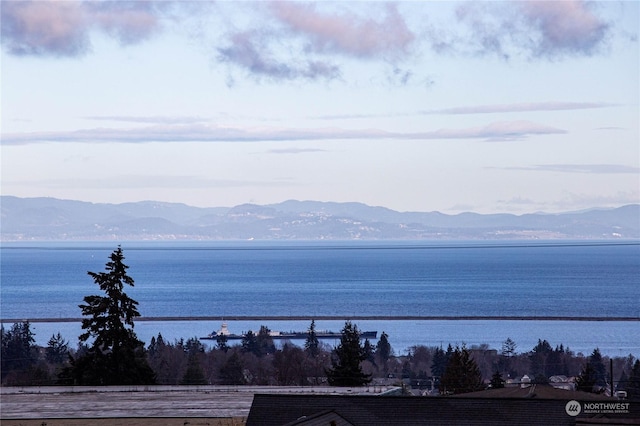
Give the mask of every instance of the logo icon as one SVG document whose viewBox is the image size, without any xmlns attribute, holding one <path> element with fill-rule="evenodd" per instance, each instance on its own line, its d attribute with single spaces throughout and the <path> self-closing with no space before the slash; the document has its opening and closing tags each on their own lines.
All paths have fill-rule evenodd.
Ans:
<svg viewBox="0 0 640 426">
<path fill-rule="evenodd" d="M 576 417 L 575 416 L 579 415 L 582 409 L 580 402 L 573 400 L 571 400 L 566 404 L 565 409 L 566 413 L 570 416 Z"/>
</svg>

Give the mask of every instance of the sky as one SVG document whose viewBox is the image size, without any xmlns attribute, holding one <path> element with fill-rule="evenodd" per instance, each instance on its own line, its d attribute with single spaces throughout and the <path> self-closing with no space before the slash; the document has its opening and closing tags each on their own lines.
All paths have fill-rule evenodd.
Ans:
<svg viewBox="0 0 640 426">
<path fill-rule="evenodd" d="M 207 207 L 278 203 L 289 199 L 361 203 L 404 211 L 503 213 L 562 212 L 640 203 L 640 57 L 639 53 L 640 1 L 539 1 L 327 2 L 47 1 L 3 0 L 1 4 L 1 195 L 61 198 L 107 204 L 151 200 Z"/>
</svg>

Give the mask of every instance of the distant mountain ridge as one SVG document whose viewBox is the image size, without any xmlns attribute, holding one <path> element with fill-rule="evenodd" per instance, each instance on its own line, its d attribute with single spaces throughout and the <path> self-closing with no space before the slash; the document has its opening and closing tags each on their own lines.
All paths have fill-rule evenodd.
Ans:
<svg viewBox="0 0 640 426">
<path fill-rule="evenodd" d="M 183 204 L 148 201 L 118 204 L 103 204 L 51 198 L 22 198 L 10 196 L 0 196 L 1 216 L 0 239 L 4 241 L 107 240 L 243 240 L 247 239 L 268 240 L 445 240 L 558 239 L 640 239 L 640 205 L 634 204 L 611 209 L 602 209 L 556 214 L 539 213 L 522 215 L 465 213 L 450 215 L 437 212 L 399 212 L 383 207 L 374 207 L 355 202 L 345 203 L 289 200 L 281 203 L 268 205 L 244 204 L 232 207 L 200 208 Z"/>
</svg>

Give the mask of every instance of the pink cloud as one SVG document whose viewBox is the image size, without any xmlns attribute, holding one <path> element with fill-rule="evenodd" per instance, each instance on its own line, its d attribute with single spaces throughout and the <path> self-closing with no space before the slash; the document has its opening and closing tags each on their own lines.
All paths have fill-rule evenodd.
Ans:
<svg viewBox="0 0 640 426">
<path fill-rule="evenodd" d="M 450 31 L 444 30 L 444 35 L 434 32 L 432 44 L 440 50 L 463 50 L 468 49 L 472 52 L 482 54 L 493 53 L 507 58 L 515 54 L 523 54 L 527 56 L 554 58 L 569 55 L 593 55 L 605 46 L 611 25 L 597 15 L 592 4 L 581 0 L 544 1 L 530 0 L 522 1 L 486 2 L 466 2 L 456 8 L 457 19 L 471 32 L 463 35 Z"/>
<path fill-rule="evenodd" d="M 119 40 L 123 44 L 136 43 L 148 37 L 159 28 L 159 20 L 157 14 L 157 6 L 164 3 L 128 1 L 99 1 L 93 2 L 85 1 L 26 0 L 3 2 L 1 10 L 2 42 L 10 53 L 17 55 L 79 56 L 87 53 L 91 48 L 90 37 L 92 31 L 103 31 Z"/>
<path fill-rule="evenodd" d="M 591 53 L 597 48 L 604 39 L 609 25 L 595 15 L 588 7 L 586 2 L 579 0 L 567 0 L 563 1 L 529 1 L 516 3 L 524 13 L 524 18 L 529 25 L 537 30 L 539 38 L 536 48 L 537 54 L 542 54 L 558 52 Z"/>
<path fill-rule="evenodd" d="M 490 141 L 507 141 L 522 140 L 535 135 L 565 134 L 564 130 L 527 121 L 493 122 L 482 127 L 455 129 L 441 129 L 429 131 L 407 133 L 401 132 L 392 132 L 380 129 L 345 129 L 332 127 L 308 128 L 253 127 L 249 128 L 212 126 L 203 124 L 175 125 L 157 125 L 144 128 L 124 129 L 102 128 L 86 129 L 68 132 L 45 132 L 2 134 L 0 140 L 1 145 L 21 145 L 48 142 L 105 143 L 189 142 L 250 142 L 273 141 L 334 140 L 418 140 L 471 139 Z"/>
<path fill-rule="evenodd" d="M 405 52 L 413 41 L 415 37 L 394 5 L 388 5 L 385 18 L 380 21 L 359 17 L 352 14 L 323 14 L 317 11 L 315 5 L 311 3 L 285 2 L 271 2 L 271 9 L 276 17 L 294 32 L 308 39 L 308 49 L 317 52 L 331 52 L 352 55 L 357 57 L 394 56 L 401 52 Z"/>
<path fill-rule="evenodd" d="M 424 114 L 473 114 L 496 113 L 524 112 L 543 111 L 554 111 L 575 110 L 601 108 L 612 106 L 601 102 L 561 102 L 555 101 L 553 102 L 541 102 L 527 103 L 505 104 L 481 105 L 462 107 L 457 107 L 439 110 L 425 111 Z"/>
<path fill-rule="evenodd" d="M 89 43 L 86 25 L 87 16 L 80 2 L 73 1 L 65 2 L 41 1 L 12 1 L 10 2 L 3 2 L 1 10 L 2 38 L 3 42 L 11 53 L 21 55 L 30 55 L 49 54 L 63 56 L 72 56 L 84 53 L 88 49 Z"/>
<path fill-rule="evenodd" d="M 160 26 L 156 6 L 162 6 L 163 3 L 142 1 L 116 1 L 114 2 L 87 2 L 85 6 L 89 12 L 93 24 L 119 40 L 123 44 L 135 43 L 147 38 L 159 29 Z"/>
</svg>

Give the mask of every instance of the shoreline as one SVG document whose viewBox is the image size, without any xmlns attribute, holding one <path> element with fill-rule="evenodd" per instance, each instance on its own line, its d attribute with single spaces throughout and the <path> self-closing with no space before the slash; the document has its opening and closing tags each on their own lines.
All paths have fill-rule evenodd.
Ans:
<svg viewBox="0 0 640 426">
<path fill-rule="evenodd" d="M 640 321 L 640 317 L 593 317 L 575 316 L 571 317 L 557 316 L 369 316 L 338 316 L 334 315 L 328 316 L 241 316 L 226 315 L 228 316 L 192 316 L 180 317 L 170 316 L 148 317 L 137 317 L 134 321 L 150 322 L 193 321 L 309 321 L 314 320 L 318 321 L 341 320 L 364 321 L 453 321 L 485 321 L 489 320 L 500 321 L 570 321 L 613 322 Z M 1 324 L 18 322 L 41 323 L 58 323 L 81 322 L 83 318 L 70 318 L 16 318 L 0 319 Z"/>
<path fill-rule="evenodd" d="M 559 320 L 553 321 L 536 320 L 540 317 L 527 320 L 497 320 L 493 318 L 482 320 L 466 320 L 462 318 L 438 320 L 388 320 L 390 315 L 381 320 L 364 320 L 350 319 L 361 330 L 385 331 L 395 351 L 402 353 L 417 345 L 430 346 L 465 343 L 469 345 L 485 344 L 493 348 L 500 348 L 505 338 L 510 337 L 516 340 L 520 348 L 533 348 L 538 340 L 543 338 L 552 343 L 561 343 L 572 348 L 574 352 L 590 353 L 597 346 L 604 355 L 617 356 L 640 353 L 640 320 L 576 321 Z M 166 341 L 172 342 L 192 337 L 199 338 L 219 329 L 221 321 L 227 321 L 231 330 L 240 334 L 249 330 L 257 330 L 264 324 L 271 330 L 290 331 L 304 331 L 308 329 L 311 317 L 295 316 L 303 320 L 277 320 L 288 316 L 274 317 L 253 316 L 256 320 L 239 320 L 226 316 L 195 317 L 208 320 L 193 321 L 185 317 L 171 317 L 176 321 L 149 321 L 150 317 L 145 321 L 135 320 L 135 330 L 139 339 L 148 343 L 160 333 Z M 82 333 L 80 318 L 76 321 L 60 322 L 51 317 L 52 322 L 30 323 L 37 344 L 46 348 L 50 336 L 61 333 L 74 348 L 78 343 L 77 337 Z M 316 320 L 316 329 L 338 331 L 344 324 L 346 317 L 336 315 L 337 320 Z M 10 329 L 11 324 L 2 325 Z"/>
</svg>

